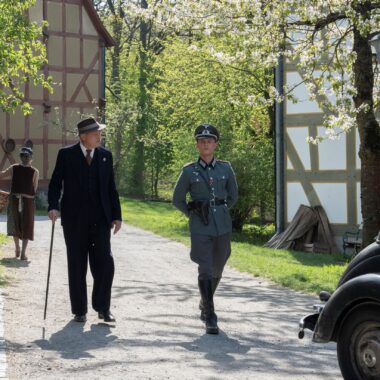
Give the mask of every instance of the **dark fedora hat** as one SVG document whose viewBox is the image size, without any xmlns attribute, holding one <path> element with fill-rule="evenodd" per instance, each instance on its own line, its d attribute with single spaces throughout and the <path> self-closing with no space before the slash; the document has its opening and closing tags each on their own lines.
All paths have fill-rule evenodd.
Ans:
<svg viewBox="0 0 380 380">
<path fill-rule="evenodd" d="M 90 117 L 80 121 L 77 123 L 78 133 L 81 134 L 95 131 L 105 129 L 106 125 L 98 123 L 94 118 Z"/>
</svg>

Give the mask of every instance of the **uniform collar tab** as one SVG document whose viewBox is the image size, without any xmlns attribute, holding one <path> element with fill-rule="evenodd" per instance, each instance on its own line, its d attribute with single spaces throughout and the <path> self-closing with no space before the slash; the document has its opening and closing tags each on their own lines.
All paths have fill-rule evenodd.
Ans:
<svg viewBox="0 0 380 380">
<path fill-rule="evenodd" d="M 199 165 L 204 169 L 208 167 L 212 167 L 214 168 L 216 164 L 216 160 L 217 161 L 214 157 L 212 160 L 208 165 L 200 156 L 197 161 Z"/>
<path fill-rule="evenodd" d="M 198 164 L 203 168 L 206 168 L 207 167 L 207 163 L 201 158 L 199 156 L 198 160 Z"/>
</svg>

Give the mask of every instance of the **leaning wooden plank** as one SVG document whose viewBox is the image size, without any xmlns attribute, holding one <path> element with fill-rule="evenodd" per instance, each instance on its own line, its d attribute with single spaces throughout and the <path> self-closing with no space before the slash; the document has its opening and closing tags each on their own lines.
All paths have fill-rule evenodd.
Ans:
<svg viewBox="0 0 380 380">
<path fill-rule="evenodd" d="M 304 205 L 300 205 L 294 217 L 285 230 L 282 234 L 277 235 L 268 242 L 266 246 L 277 249 L 281 248 L 286 249 L 293 248 L 297 240 L 301 238 L 311 230 L 318 223 L 318 219 L 314 211 L 311 207 Z"/>
<path fill-rule="evenodd" d="M 328 218 L 326 213 L 322 206 L 316 206 L 315 209 L 318 215 L 322 229 L 321 231 L 324 235 L 325 242 L 329 245 L 331 252 L 336 252 L 338 251 L 336 245 Z"/>
</svg>

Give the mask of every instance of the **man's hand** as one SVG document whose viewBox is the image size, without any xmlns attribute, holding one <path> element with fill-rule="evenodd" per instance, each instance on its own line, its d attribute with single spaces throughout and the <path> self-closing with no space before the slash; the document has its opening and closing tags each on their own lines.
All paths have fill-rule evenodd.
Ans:
<svg viewBox="0 0 380 380">
<path fill-rule="evenodd" d="M 49 219 L 54 223 L 55 223 L 56 219 L 57 221 L 58 215 L 58 210 L 53 209 L 49 211 L 48 214 Z"/>
<path fill-rule="evenodd" d="M 115 234 L 120 230 L 122 223 L 120 220 L 114 220 L 111 225 L 111 229 L 114 229 L 113 234 Z"/>
</svg>

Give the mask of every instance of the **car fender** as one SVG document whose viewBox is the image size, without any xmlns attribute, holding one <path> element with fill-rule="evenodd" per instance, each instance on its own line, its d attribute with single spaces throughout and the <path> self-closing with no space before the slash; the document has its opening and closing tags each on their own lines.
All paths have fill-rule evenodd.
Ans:
<svg viewBox="0 0 380 380">
<path fill-rule="evenodd" d="M 353 258 L 342 275 L 337 287 L 339 287 L 348 280 L 358 275 L 369 273 L 380 272 L 379 263 L 375 257 L 380 257 L 380 246 L 379 242 L 375 242 L 363 249 L 358 255 Z M 370 265 L 374 265 L 373 267 Z"/>
<path fill-rule="evenodd" d="M 367 302 L 378 303 L 380 306 L 380 274 L 374 273 L 369 274 L 365 274 L 354 278 L 346 282 L 335 291 L 325 305 L 319 316 L 313 335 L 313 341 L 321 343 L 336 340 L 336 334 L 341 322 L 345 316 L 351 309 L 353 307 L 361 303 Z"/>
<path fill-rule="evenodd" d="M 376 256 L 365 257 L 349 270 L 344 273 L 341 278 L 338 284 L 337 288 L 341 287 L 345 283 L 352 279 L 366 274 L 373 273 L 380 273 L 380 255 L 374 255 Z"/>
</svg>

